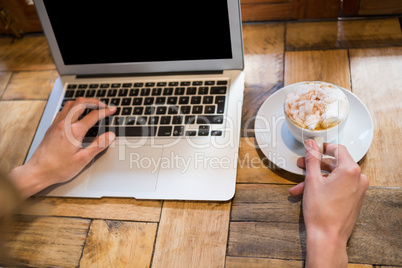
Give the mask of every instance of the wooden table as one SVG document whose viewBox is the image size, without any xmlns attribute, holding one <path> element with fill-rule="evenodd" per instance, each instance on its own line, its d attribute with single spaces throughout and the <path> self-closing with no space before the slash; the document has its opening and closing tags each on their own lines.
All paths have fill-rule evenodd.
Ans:
<svg viewBox="0 0 402 268">
<path fill-rule="evenodd" d="M 32 197 L 12 219 L 7 231 L 10 240 L 6 245 L 11 256 L 28 266 L 83 267 L 96 266 L 111 267 L 302 267 L 306 252 L 304 228 L 300 197 L 290 197 L 287 190 L 297 182 L 291 175 L 279 170 L 271 170 L 269 164 L 255 145 L 252 119 L 265 99 L 281 87 L 298 81 L 317 80 L 331 82 L 350 90 L 366 104 L 373 118 L 375 127 L 374 138 L 371 148 L 360 164 L 363 172 L 369 177 L 370 184 L 362 210 L 348 245 L 350 267 L 402 267 L 402 156 L 400 152 L 402 143 L 402 42 L 401 27 L 398 18 L 356 21 L 294 22 L 244 24 L 244 33 L 246 86 L 243 113 L 243 124 L 235 198 L 227 202 L 198 202 L 144 201 L 122 198 L 86 199 Z M 34 35 L 18 40 L 0 36 L 0 136 L 1 168 L 6 171 L 23 163 L 57 74 L 43 35 Z"/>
</svg>

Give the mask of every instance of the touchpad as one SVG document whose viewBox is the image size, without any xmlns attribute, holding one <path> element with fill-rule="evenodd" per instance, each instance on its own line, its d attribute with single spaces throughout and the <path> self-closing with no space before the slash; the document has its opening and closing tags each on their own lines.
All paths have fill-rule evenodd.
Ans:
<svg viewBox="0 0 402 268">
<path fill-rule="evenodd" d="M 115 195 L 116 193 L 151 192 L 155 192 L 159 171 L 159 165 L 163 150 L 163 148 L 156 148 L 148 146 L 144 146 L 139 148 L 132 148 L 122 145 L 116 145 L 113 147 L 108 148 L 106 152 L 96 157 L 92 166 L 87 186 L 89 191 L 100 191 L 102 196 Z"/>
</svg>

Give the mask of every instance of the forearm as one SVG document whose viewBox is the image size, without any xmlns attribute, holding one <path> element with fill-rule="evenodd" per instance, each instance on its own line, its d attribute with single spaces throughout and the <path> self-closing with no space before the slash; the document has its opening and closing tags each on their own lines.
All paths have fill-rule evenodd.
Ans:
<svg viewBox="0 0 402 268">
<path fill-rule="evenodd" d="M 346 241 L 335 236 L 332 236 L 315 230 L 307 233 L 307 252 L 306 267 L 309 268 L 317 268 L 315 267 L 324 268 L 322 267 L 330 268 L 334 267 L 338 268 L 347 267 L 348 262 L 348 258 L 346 250 Z"/>
</svg>

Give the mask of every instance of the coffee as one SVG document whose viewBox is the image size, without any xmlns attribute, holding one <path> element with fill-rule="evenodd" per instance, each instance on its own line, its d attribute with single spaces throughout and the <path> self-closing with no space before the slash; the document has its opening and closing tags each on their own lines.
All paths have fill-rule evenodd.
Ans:
<svg viewBox="0 0 402 268">
<path fill-rule="evenodd" d="M 288 118 L 297 126 L 314 131 L 328 129 L 335 126 L 341 122 L 347 117 L 349 106 L 348 100 L 345 94 L 338 88 L 330 84 L 322 82 L 307 82 L 302 84 L 293 91 L 289 93 L 285 102 L 285 112 Z"/>
</svg>

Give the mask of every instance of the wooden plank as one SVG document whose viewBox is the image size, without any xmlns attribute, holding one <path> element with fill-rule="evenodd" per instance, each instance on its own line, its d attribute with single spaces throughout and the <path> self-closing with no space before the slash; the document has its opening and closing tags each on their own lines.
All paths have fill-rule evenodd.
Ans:
<svg viewBox="0 0 402 268">
<path fill-rule="evenodd" d="M 282 23 L 270 23 L 268 24 L 247 24 L 243 25 L 244 50 L 245 56 L 245 89 L 242 119 L 242 135 L 248 136 L 248 132 L 252 132 L 254 128 L 254 118 L 260 106 L 267 97 L 277 89 L 283 85 L 283 67 L 284 37 L 285 25 Z"/>
<path fill-rule="evenodd" d="M 402 188 L 369 188 L 366 195 L 356 226 L 348 244 L 348 253 L 350 262 L 363 263 L 369 263 L 381 265 L 389 265 L 402 266 L 402 235 L 401 231 L 402 221 Z"/>
<path fill-rule="evenodd" d="M 327 50 L 323 51 L 319 50 L 320 51 L 302 51 L 286 52 L 285 57 L 285 85 L 303 81 L 321 81 L 333 83 L 350 90 L 350 85 L 349 64 L 347 50 Z"/>
<path fill-rule="evenodd" d="M 296 5 L 296 11 L 294 7 L 293 19 L 335 19 L 339 17 L 341 6 L 341 0 L 329 0 L 325 1 L 317 0 L 293 0 L 292 2 L 295 7 Z"/>
<path fill-rule="evenodd" d="M 264 183 L 287 184 L 292 184 L 297 183 L 305 179 L 303 176 L 293 174 L 281 169 L 268 160 L 266 156 L 262 153 L 255 141 L 254 137 L 244 137 L 240 139 L 240 144 L 238 164 L 237 173 L 237 183 Z"/>
<path fill-rule="evenodd" d="M 402 12 L 402 2 L 399 0 L 384 0 L 380 1 L 376 0 L 361 0 L 360 2 L 359 15 L 380 15 L 401 14 Z"/>
<path fill-rule="evenodd" d="M 302 213 L 300 207 L 301 197 L 289 197 L 288 190 L 288 185 L 240 184 L 237 188 L 237 192 L 233 202 L 228 247 L 228 256 L 247 257 L 259 257 L 301 260 L 305 258 L 305 232 Z M 402 246 L 402 236 L 399 230 L 402 223 L 402 188 L 369 188 L 353 233 L 348 244 L 349 262 L 361 264 L 368 263 L 384 265 L 402 265 L 402 254 L 400 250 Z"/>
<path fill-rule="evenodd" d="M 301 261 L 285 260 L 276 259 L 260 258 L 252 258 L 232 257 L 227 257 L 226 260 L 226 268 L 264 268 L 268 267 L 283 268 L 303 268 L 305 264 Z"/>
<path fill-rule="evenodd" d="M 96 220 L 92 222 L 79 267 L 150 267 L 154 243 L 157 227 L 157 223 L 146 223 L 130 222 L 112 221 Z"/>
<path fill-rule="evenodd" d="M 0 99 L 1 99 L 6 88 L 6 87 L 8 84 L 12 74 L 12 72 L 0 72 Z"/>
<path fill-rule="evenodd" d="M 371 186 L 400 187 L 402 183 L 400 176 L 402 173 L 402 156 L 400 152 L 402 125 L 400 118 L 402 118 L 402 78 L 401 74 L 402 66 L 402 48 L 396 48 L 366 49 L 354 49 L 350 50 L 350 60 L 352 84 L 353 91 L 365 104 L 370 112 L 374 122 L 374 136 L 372 144 L 361 166 L 362 172 L 368 176 Z"/>
<path fill-rule="evenodd" d="M 0 151 L 8 156 L 0 158 L 0 165 L 3 171 L 7 173 L 13 168 L 22 164 L 25 158 L 37 128 L 40 119 L 46 104 L 46 101 L 20 101 L 16 102 L 10 101 L 0 101 L 0 114 L 5 116 L 0 117 Z"/>
<path fill-rule="evenodd" d="M 231 221 L 246 221 L 269 222 L 287 222 L 296 223 L 304 220 L 303 219 L 300 211 L 301 197 L 290 197 L 287 190 L 292 186 L 260 184 L 237 184 L 236 194 L 233 202 L 231 216 Z"/>
<path fill-rule="evenodd" d="M 10 37 L 6 37 L 0 38 L 0 71 L 5 71 L 48 70 L 54 70 L 55 66 L 45 37 L 42 35 L 34 35 L 30 36 L 26 36 L 21 39 L 14 39 Z"/>
<path fill-rule="evenodd" d="M 68 218 L 50 217 L 17 216 L 6 226 L 7 240 L 5 247 L 11 258 L 15 260 L 19 267 L 23 266 L 38 267 L 77 267 L 79 262 L 87 234 L 90 222 L 89 220 Z"/>
<path fill-rule="evenodd" d="M 207 203 L 201 202 L 170 202 L 164 201 L 162 214 L 157 236 L 154 256 L 152 264 L 153 267 L 224 267 L 230 212 L 230 202 L 211 202 Z"/>
<path fill-rule="evenodd" d="M 245 4 L 241 3 L 241 7 L 242 21 L 244 22 L 257 21 L 280 20 L 288 20 L 292 18 L 292 2 L 282 2 L 284 3 L 278 2 L 280 3 L 267 3 Z"/>
<path fill-rule="evenodd" d="M 2 99 L 5 100 L 19 100 L 23 99 L 27 100 L 31 100 L 35 99 L 40 100 L 47 100 L 52 90 L 54 84 L 59 75 L 56 70 L 49 70 L 47 71 L 40 71 L 18 72 L 14 72 L 12 77 L 7 87 Z"/>
<path fill-rule="evenodd" d="M 76 217 L 98 219 L 122 220 L 153 222 L 159 222 L 162 203 L 161 201 L 148 201 L 136 200 L 132 198 L 106 198 L 96 199 L 74 198 L 63 198 L 41 197 L 31 197 L 23 208 L 24 209 L 18 212 L 22 214 L 35 215 L 57 216 Z"/>
<path fill-rule="evenodd" d="M 399 22 L 397 18 L 389 19 L 364 20 L 344 21 L 314 22 L 302 22 L 292 23 L 290 22 L 286 24 L 286 51 L 297 50 L 308 50 L 344 48 L 358 48 L 377 47 L 398 46 L 402 46 L 402 36 Z"/>
</svg>

